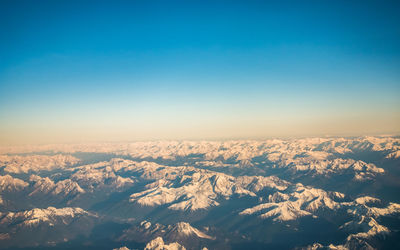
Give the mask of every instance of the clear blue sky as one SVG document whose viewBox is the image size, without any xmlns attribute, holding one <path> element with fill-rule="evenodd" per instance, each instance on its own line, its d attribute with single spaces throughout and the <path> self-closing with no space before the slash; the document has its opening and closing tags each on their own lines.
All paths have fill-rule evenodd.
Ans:
<svg viewBox="0 0 400 250">
<path fill-rule="evenodd" d="M 400 1 L 107 1 L 2 1 L 0 3 L 0 139 L 3 144 L 27 143 L 168 139 L 261 138 L 270 136 L 345 135 L 400 133 Z"/>
</svg>

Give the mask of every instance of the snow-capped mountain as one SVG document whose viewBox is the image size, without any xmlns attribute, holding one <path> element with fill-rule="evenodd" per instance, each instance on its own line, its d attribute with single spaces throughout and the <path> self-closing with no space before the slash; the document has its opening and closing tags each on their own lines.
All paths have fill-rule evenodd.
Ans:
<svg viewBox="0 0 400 250">
<path fill-rule="evenodd" d="M 80 208 L 70 208 L 72 207 L 62 208 L 58 209 L 53 207 L 49 207 L 45 209 L 36 208 L 31 210 L 20 212 L 10 212 L 1 217 L 0 221 L 0 225 L 4 225 L 16 227 L 30 227 L 37 226 L 40 224 L 45 223 L 51 226 L 58 223 L 67 224 L 71 223 L 76 218 L 84 215 L 87 216 L 91 216 L 95 217 L 96 215 L 90 213 Z"/>
<path fill-rule="evenodd" d="M 283 192 L 276 192 L 268 196 L 268 202 L 260 204 L 254 207 L 246 209 L 240 213 L 241 215 L 258 214 L 262 218 L 272 218 L 275 220 L 285 221 L 294 220 L 300 217 L 313 215 L 314 212 L 320 209 L 332 209 L 330 210 L 338 209 L 341 205 L 334 199 L 339 199 L 344 197 L 344 195 L 340 193 L 334 192 L 329 193 L 323 190 L 304 186 L 301 184 L 297 184 L 287 189 Z"/>
<path fill-rule="evenodd" d="M 178 243 L 174 242 L 175 243 L 165 244 L 162 238 L 161 237 L 157 237 L 151 241 L 146 245 L 145 250 L 185 250 L 186 248 L 182 246 Z"/>
<path fill-rule="evenodd" d="M 380 234 L 387 234 L 391 231 L 386 227 L 381 225 L 373 218 L 362 215 L 358 220 L 351 221 L 347 222 L 339 228 L 350 232 L 355 232 L 355 234 L 352 234 L 348 237 L 352 238 L 354 237 L 357 238 L 367 238 Z"/>
<path fill-rule="evenodd" d="M 265 188 L 281 190 L 286 188 L 287 182 L 283 181 L 276 177 L 265 177 L 245 176 L 235 177 L 212 171 L 202 170 L 186 167 L 175 167 L 171 168 L 165 167 L 162 171 L 166 173 L 162 176 L 172 176 L 165 172 L 175 173 L 174 179 L 166 178 L 161 178 L 145 186 L 146 190 L 141 192 L 132 194 L 130 198 L 130 202 L 136 202 L 141 205 L 153 206 L 157 205 L 168 204 L 168 208 L 175 210 L 190 210 L 205 209 L 210 207 L 219 205 L 218 199 L 229 199 L 233 196 L 257 196 L 256 193 Z M 153 173 L 157 173 L 156 169 Z"/>
<path fill-rule="evenodd" d="M 20 179 L 16 178 L 13 177 L 7 174 L 8 175 L 0 176 L 0 191 L 2 192 L 6 192 L 20 191 L 22 190 L 29 185 L 28 183 Z"/>
<path fill-rule="evenodd" d="M 77 164 L 80 160 L 70 155 L 63 155 L 59 154 L 51 156 L 47 155 L 36 155 L 20 156 L 16 155 L 12 156 L 6 155 L 0 155 L 0 166 L 5 166 L 4 169 L 5 172 L 17 174 L 21 173 L 36 172 L 46 170 L 48 171 L 56 169 L 60 169 Z"/>
<path fill-rule="evenodd" d="M 376 223 L 374 218 L 396 214 L 400 215 L 400 204 L 394 203 L 390 203 L 385 207 L 378 207 L 368 206 L 367 204 L 375 203 L 380 201 L 379 199 L 371 197 L 360 197 L 351 202 L 345 201 L 340 201 L 346 198 L 344 194 L 336 192 L 327 192 L 323 190 L 310 187 L 306 187 L 301 184 L 297 184 L 282 192 L 276 192 L 268 196 L 268 202 L 260 204 L 251 208 L 246 209 L 239 214 L 246 215 L 256 214 L 262 219 L 271 218 L 275 221 L 286 221 L 295 220 L 304 216 L 312 216 L 317 217 L 319 210 L 335 210 L 346 209 L 347 213 L 355 217 L 362 215 L 368 217 L 368 220 Z M 362 221 L 364 221 L 365 217 L 362 217 Z M 344 224 L 349 226 L 352 222 L 349 224 Z M 341 226 L 344 228 L 348 226 Z"/>
<path fill-rule="evenodd" d="M 118 239 L 121 241 L 128 241 L 133 240 L 147 242 L 152 239 L 161 238 L 168 243 L 174 244 L 175 242 L 189 249 L 201 248 L 203 242 L 211 241 L 215 240 L 215 238 L 196 228 L 192 227 L 189 223 L 185 222 L 179 222 L 172 225 L 164 225 L 157 223 L 152 224 L 151 222 L 147 221 L 142 221 L 142 222 L 124 231 L 123 235 Z"/>
<path fill-rule="evenodd" d="M 70 207 L 62 208 L 47 207 L 49 208 L 41 209 L 37 208 L 19 212 L 11 212 L 0 214 L 0 233 L 2 236 L 1 240 L 2 246 L 7 247 L 15 246 L 22 247 L 45 245 L 53 246 L 59 243 L 66 242 L 79 236 L 88 235 L 95 224 L 98 216 L 92 213 L 86 211 L 80 208 L 74 208 Z"/>
<path fill-rule="evenodd" d="M 339 175 L 345 173 L 351 172 L 354 176 L 353 180 L 360 181 L 371 180 L 377 175 L 384 173 L 384 169 L 376 167 L 373 163 L 366 163 L 360 160 L 356 161 L 352 159 L 344 159 L 338 158 L 331 160 L 326 159 L 321 159 L 319 153 L 317 157 L 315 157 L 315 154 L 310 154 L 308 153 L 299 157 L 297 156 L 279 155 L 279 158 L 277 160 L 274 155 L 269 155 L 269 160 L 277 164 L 273 167 L 278 167 L 292 171 L 298 174 L 300 173 L 315 177 L 316 176 L 326 176 Z"/>
<path fill-rule="evenodd" d="M 106 166 L 105 167 L 103 163 L 99 164 L 95 164 L 79 167 L 77 171 L 73 175 L 72 173 L 71 179 L 75 181 L 88 190 L 92 191 L 101 187 L 110 188 L 114 188 L 118 189 L 131 186 L 135 182 L 131 178 L 127 177 L 127 178 L 122 177 L 116 174 L 112 168 L 107 165 Z"/>
<path fill-rule="evenodd" d="M 243 140 L 239 141 L 166 141 L 123 143 L 72 144 L 43 145 L 12 147 L 0 147 L 1 154 L 16 154 L 52 151 L 57 153 L 70 154 L 80 152 L 111 153 L 121 155 L 127 155 L 137 159 L 175 159 L 181 157 L 187 157 L 191 155 L 204 155 L 206 160 L 221 160 L 234 159 L 238 161 L 246 160 L 250 160 L 256 157 L 264 156 L 275 153 L 284 154 L 320 153 L 324 155 L 334 154 L 343 155 L 362 151 L 367 152 L 378 152 L 382 153 L 384 157 L 395 154 L 400 150 L 400 139 L 396 137 L 385 136 L 377 137 L 365 136 L 367 137 L 349 138 L 314 138 L 292 139 L 273 139 L 262 141 Z"/>
<path fill-rule="evenodd" d="M 47 177 L 43 178 L 39 176 L 35 175 L 31 175 L 29 179 L 30 182 L 33 183 L 33 191 L 29 193 L 29 196 L 48 194 L 56 195 L 64 197 L 70 195 L 74 196 L 85 192 L 79 185 L 79 184 L 69 179 L 64 180 L 56 182 L 56 183 Z"/>
<path fill-rule="evenodd" d="M 50 145 L 14 147 L 0 147 L 0 248 L 53 246 L 66 248 L 101 247 L 111 249 L 124 246 L 129 249 L 156 248 L 215 249 L 248 248 L 289 249 L 298 248 L 321 249 L 357 249 L 362 248 L 395 249 L 400 247 L 396 240 L 400 235 L 400 163 L 396 153 L 400 151 L 400 137 L 380 137 L 275 139 L 261 141 L 244 140 L 232 141 L 183 141 Z"/>
</svg>

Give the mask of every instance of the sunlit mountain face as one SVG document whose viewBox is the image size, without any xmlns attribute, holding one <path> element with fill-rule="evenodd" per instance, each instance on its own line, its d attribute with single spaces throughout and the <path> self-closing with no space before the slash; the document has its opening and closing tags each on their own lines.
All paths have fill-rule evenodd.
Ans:
<svg viewBox="0 0 400 250">
<path fill-rule="evenodd" d="M 87 144 L 66 144 L 32 146 L 0 147 L 0 247 L 6 249 L 115 249 L 361 249 L 400 249 L 400 138 L 391 136 L 377 137 L 278 139 L 259 141 L 244 140 L 234 141 L 175 141 Z"/>
</svg>

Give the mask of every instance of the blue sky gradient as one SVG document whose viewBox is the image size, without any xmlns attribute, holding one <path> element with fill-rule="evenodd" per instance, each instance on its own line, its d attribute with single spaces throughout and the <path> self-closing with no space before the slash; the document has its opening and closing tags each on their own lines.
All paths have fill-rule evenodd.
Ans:
<svg viewBox="0 0 400 250">
<path fill-rule="evenodd" d="M 400 2 L 394 1 L 141 1 L 0 1 L 0 139 L 4 144 L 91 141 L 167 139 L 260 138 L 272 136 L 343 135 L 400 133 Z"/>
</svg>

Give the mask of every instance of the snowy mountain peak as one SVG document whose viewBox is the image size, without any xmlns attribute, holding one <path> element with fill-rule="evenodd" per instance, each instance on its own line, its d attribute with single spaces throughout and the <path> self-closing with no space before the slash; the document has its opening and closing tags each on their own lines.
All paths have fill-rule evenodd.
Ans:
<svg viewBox="0 0 400 250">
<path fill-rule="evenodd" d="M 360 216 L 360 219 L 357 221 L 350 221 L 341 226 L 340 228 L 351 232 L 358 232 L 355 234 L 353 234 L 348 237 L 359 237 L 366 238 L 377 235 L 378 234 L 386 234 L 390 232 L 388 228 L 379 224 L 373 217 Z"/>
<path fill-rule="evenodd" d="M 57 154 L 52 156 L 46 155 L 31 155 L 23 156 L 15 155 L 11 156 L 7 155 L 0 155 L 0 165 L 5 165 L 4 171 L 10 173 L 21 173 L 36 172 L 45 170 L 48 171 L 56 169 L 59 169 L 76 164 L 80 161 L 76 158 L 70 155 Z"/>
<path fill-rule="evenodd" d="M 320 209 L 335 209 L 339 207 L 339 204 L 333 199 L 345 196 L 344 195 L 336 192 L 327 192 L 323 190 L 305 186 L 299 183 L 289 187 L 283 192 L 278 191 L 268 196 L 268 203 L 264 203 L 244 210 L 240 213 L 241 215 L 258 214 L 262 218 L 271 218 L 276 221 L 285 221 L 294 220 L 300 217 L 313 215 L 311 214 Z"/>
<path fill-rule="evenodd" d="M 17 178 L 15 178 L 9 175 L 4 175 L 6 176 L 0 176 L 0 190 L 3 191 L 8 191 L 10 192 L 15 191 L 19 191 L 23 189 L 29 185 L 28 183 L 24 181 Z"/>
<path fill-rule="evenodd" d="M 364 197 L 360 197 L 356 199 L 355 200 L 356 203 L 365 205 L 366 204 L 375 203 L 379 203 L 381 202 L 380 199 L 368 196 L 362 196 Z"/>
<path fill-rule="evenodd" d="M 74 219 L 75 217 L 85 215 L 96 216 L 82 209 L 77 207 L 73 208 L 72 207 L 60 208 L 58 209 L 53 207 L 49 207 L 45 209 L 35 208 L 30 210 L 14 213 L 15 212 L 10 212 L 0 220 L 0 224 L 17 224 L 23 226 L 34 226 L 40 223 L 55 224 L 58 220 L 65 224 Z"/>
<path fill-rule="evenodd" d="M 75 182 L 70 179 L 66 179 L 55 183 L 51 179 L 47 177 L 43 178 L 39 176 L 35 175 L 31 175 L 29 179 L 30 182 L 34 183 L 33 187 L 33 191 L 28 195 L 31 196 L 39 194 L 47 194 L 67 196 L 68 195 L 76 195 L 81 194 L 86 192 L 80 187 L 78 183 Z"/>
<path fill-rule="evenodd" d="M 214 238 L 210 236 L 193 227 L 188 223 L 184 222 L 183 222 L 176 223 L 178 224 L 168 226 L 169 233 L 175 233 L 181 236 L 196 236 L 200 238 L 211 239 L 213 239 Z"/>
<path fill-rule="evenodd" d="M 180 245 L 179 243 L 175 242 L 169 244 L 165 244 L 162 238 L 163 237 L 157 237 L 151 241 L 146 245 L 145 250 L 186 250 L 186 248 L 185 247 Z"/>
</svg>

